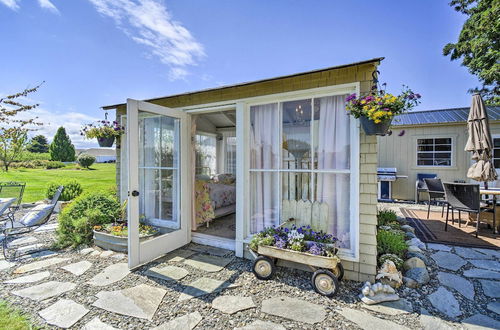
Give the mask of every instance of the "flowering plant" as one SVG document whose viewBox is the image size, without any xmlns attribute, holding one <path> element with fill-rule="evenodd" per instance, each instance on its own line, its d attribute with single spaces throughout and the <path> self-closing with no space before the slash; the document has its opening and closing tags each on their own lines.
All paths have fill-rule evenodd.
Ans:
<svg viewBox="0 0 500 330">
<path fill-rule="evenodd" d="M 117 121 L 102 120 L 92 124 L 88 124 L 83 126 L 80 132 L 80 135 L 84 136 L 89 139 L 96 138 L 102 138 L 117 137 L 124 133 L 124 127 L 120 125 Z"/>
<path fill-rule="evenodd" d="M 128 228 L 126 223 L 116 224 L 118 223 L 110 223 L 112 224 L 100 225 L 94 226 L 93 230 L 104 232 L 110 234 L 114 236 L 127 237 L 128 235 Z M 139 236 L 147 236 L 157 234 L 158 230 L 151 226 L 140 223 L 139 226 Z"/>
<path fill-rule="evenodd" d="M 398 115 L 410 110 L 420 103 L 421 95 L 412 91 L 408 86 L 403 86 L 403 90 L 401 94 L 397 96 L 386 92 L 385 90 L 381 89 L 374 91 L 369 95 L 363 97 L 359 97 L 355 94 L 351 94 L 346 99 L 346 110 L 356 118 L 365 117 L 373 121 L 377 124 L 386 121 L 392 120 L 394 116 Z M 383 84 L 384 88 L 387 84 Z"/>
<path fill-rule="evenodd" d="M 250 248 L 253 250 L 257 250 L 259 246 L 273 246 L 282 249 L 286 249 L 322 256 L 332 256 L 336 254 L 337 250 L 335 246 L 339 239 L 330 234 L 327 234 L 321 231 L 315 231 L 309 226 L 296 227 L 294 224 L 291 228 L 281 227 L 269 227 L 254 235 L 250 243 Z"/>
</svg>

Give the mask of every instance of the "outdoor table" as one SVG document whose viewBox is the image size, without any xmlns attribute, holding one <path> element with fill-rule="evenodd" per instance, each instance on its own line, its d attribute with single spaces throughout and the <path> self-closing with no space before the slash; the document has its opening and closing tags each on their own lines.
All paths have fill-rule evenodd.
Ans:
<svg viewBox="0 0 500 330">
<path fill-rule="evenodd" d="M 481 195 L 492 195 L 493 209 L 493 233 L 496 234 L 497 234 L 496 222 L 496 208 L 497 196 L 500 195 L 500 189 L 481 189 L 480 192 Z"/>
</svg>

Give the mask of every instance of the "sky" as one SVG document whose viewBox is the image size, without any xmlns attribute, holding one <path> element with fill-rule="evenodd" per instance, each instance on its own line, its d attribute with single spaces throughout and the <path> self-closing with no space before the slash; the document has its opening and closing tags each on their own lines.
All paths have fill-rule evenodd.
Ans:
<svg viewBox="0 0 500 330">
<path fill-rule="evenodd" d="M 468 89 L 479 85 L 477 79 L 456 61 L 442 55 L 442 48 L 447 43 L 456 41 L 466 17 L 450 8 L 447 0 L 392 1 L 384 0 L 322 1 L 264 0 L 0 0 L 0 34 L 1 38 L 0 97 L 45 82 L 36 94 L 31 94 L 29 100 L 41 104 L 35 113 L 45 124 L 37 133 L 46 135 L 50 141 L 59 126 L 65 126 L 76 147 L 96 146 L 94 141 L 84 140 L 79 134 L 81 125 L 105 117 L 101 106 L 125 102 L 127 98 L 144 99 L 278 76 L 360 61 L 377 57 L 386 57 L 379 67 L 381 82 L 387 82 L 387 91 L 398 93 L 404 83 L 422 95 L 422 104 L 415 110 L 424 110 L 470 106 L 471 98 Z"/>
</svg>

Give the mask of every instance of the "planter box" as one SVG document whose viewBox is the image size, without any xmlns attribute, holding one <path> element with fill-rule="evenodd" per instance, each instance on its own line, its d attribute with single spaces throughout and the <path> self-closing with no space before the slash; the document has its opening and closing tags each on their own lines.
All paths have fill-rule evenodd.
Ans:
<svg viewBox="0 0 500 330">
<path fill-rule="evenodd" d="M 102 232 L 97 231 L 93 231 L 93 235 L 94 243 L 97 246 L 107 250 L 111 250 L 117 252 L 121 252 L 128 253 L 128 237 L 117 236 L 110 234 Z M 152 234 L 145 236 L 141 236 L 140 239 L 141 242 L 146 240 L 152 237 L 157 234 Z"/>
<path fill-rule="evenodd" d="M 308 253 L 284 249 L 279 248 L 270 246 L 258 246 L 257 254 L 279 259 L 308 265 L 319 268 L 331 269 L 335 269 L 340 262 L 340 258 L 337 256 L 330 257 L 313 255 Z"/>
</svg>

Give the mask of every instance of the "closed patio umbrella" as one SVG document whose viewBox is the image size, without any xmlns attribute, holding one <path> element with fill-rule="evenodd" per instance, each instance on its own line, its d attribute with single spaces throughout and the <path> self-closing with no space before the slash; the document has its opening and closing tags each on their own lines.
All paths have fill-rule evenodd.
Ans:
<svg viewBox="0 0 500 330">
<path fill-rule="evenodd" d="M 469 169 L 467 175 L 471 179 L 482 182 L 485 182 L 485 186 L 487 189 L 487 182 L 497 180 L 497 174 L 492 161 L 493 144 L 489 126 L 489 122 L 486 108 L 480 94 L 474 94 L 468 118 L 468 139 L 464 150 L 472 152 L 472 159 L 477 161 Z"/>
</svg>

